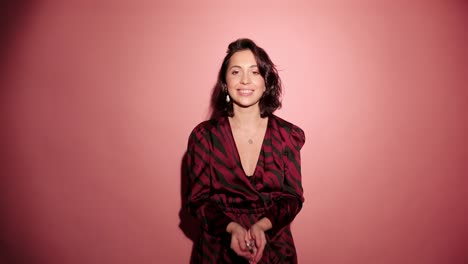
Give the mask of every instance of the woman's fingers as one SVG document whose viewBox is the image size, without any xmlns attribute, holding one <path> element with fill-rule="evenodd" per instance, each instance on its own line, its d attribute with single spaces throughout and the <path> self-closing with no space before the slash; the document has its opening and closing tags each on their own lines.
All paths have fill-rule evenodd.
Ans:
<svg viewBox="0 0 468 264">
<path fill-rule="evenodd" d="M 242 249 L 241 240 L 235 239 L 233 239 L 231 245 L 232 250 L 238 255 L 244 257 L 248 258 L 250 254 L 249 251 L 244 248 L 244 249 Z M 244 247 L 245 247 L 245 241 L 244 243 Z"/>
<path fill-rule="evenodd" d="M 264 231 L 259 228 L 255 225 L 253 225 L 249 231 L 250 235 L 252 238 L 255 244 L 255 252 L 253 261 L 250 263 L 257 263 L 262 257 L 263 253 L 266 243 L 266 237 Z"/>
<path fill-rule="evenodd" d="M 240 225 L 235 228 L 231 234 L 231 248 L 236 254 L 245 258 L 249 260 L 253 260 L 253 256 L 251 252 L 248 247 L 249 244 L 250 247 L 250 241 L 247 246 L 246 239 L 249 236 L 247 230 L 246 230 L 242 227 Z"/>
</svg>

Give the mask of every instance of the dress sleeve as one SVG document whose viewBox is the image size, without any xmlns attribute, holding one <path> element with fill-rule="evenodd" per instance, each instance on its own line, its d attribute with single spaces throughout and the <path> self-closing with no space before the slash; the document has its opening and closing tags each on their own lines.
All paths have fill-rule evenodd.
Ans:
<svg viewBox="0 0 468 264">
<path fill-rule="evenodd" d="M 190 214 L 200 220 L 203 229 L 214 236 L 219 236 L 227 233 L 226 230 L 227 225 L 233 220 L 226 215 L 216 202 L 211 199 L 210 194 L 211 185 L 210 164 L 211 149 L 208 131 L 201 129 L 194 129 L 189 138 L 185 162 L 186 175 L 188 175 L 189 184 L 187 198 L 187 207 Z"/>
<path fill-rule="evenodd" d="M 283 154 L 284 166 L 284 184 L 282 193 L 273 198 L 272 206 L 267 211 L 264 216 L 270 220 L 272 224 L 272 228 L 266 232 L 273 236 L 286 226 L 290 224 L 301 209 L 304 201 L 302 184 L 301 179 L 301 168 L 300 151 L 305 142 L 305 135 L 302 129 L 298 127 L 294 127 L 289 131 L 289 136 L 285 138 Z"/>
</svg>

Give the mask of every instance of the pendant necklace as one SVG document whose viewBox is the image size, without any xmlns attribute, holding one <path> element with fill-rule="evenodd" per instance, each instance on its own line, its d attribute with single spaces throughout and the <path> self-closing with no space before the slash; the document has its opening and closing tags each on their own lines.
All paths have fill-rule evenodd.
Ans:
<svg viewBox="0 0 468 264">
<path fill-rule="evenodd" d="M 250 145 L 252 145 L 254 142 L 253 138 L 255 138 L 257 135 L 258 134 L 256 130 L 252 136 L 254 137 L 249 138 L 248 137 L 247 143 Z M 258 130 L 261 126 L 261 123 L 260 123 L 257 128 Z M 236 123 L 236 127 L 240 127 L 237 125 Z"/>
</svg>

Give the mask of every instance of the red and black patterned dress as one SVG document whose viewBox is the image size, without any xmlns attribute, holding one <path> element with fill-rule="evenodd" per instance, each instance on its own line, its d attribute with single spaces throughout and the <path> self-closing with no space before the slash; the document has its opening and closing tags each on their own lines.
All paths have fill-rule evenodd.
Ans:
<svg viewBox="0 0 468 264">
<path fill-rule="evenodd" d="M 301 178 L 300 150 L 306 140 L 302 129 L 272 114 L 268 120 L 267 128 L 257 164 L 253 175 L 248 177 L 243 170 L 228 118 L 224 117 L 203 122 L 193 129 L 189 139 L 186 162 L 185 166 L 188 170 L 189 180 L 189 191 L 187 203 L 189 212 L 201 221 L 202 229 L 200 240 L 195 242 L 195 250 L 192 254 L 192 263 L 249 263 L 245 259 L 236 255 L 234 251 L 230 249 L 230 235 L 226 231 L 227 224 L 234 221 L 242 225 L 247 229 L 263 217 L 267 217 L 272 223 L 273 228 L 266 232 L 267 244 L 260 263 L 297 263 L 296 251 L 290 228 L 290 224 L 301 209 L 304 199 Z"/>
</svg>

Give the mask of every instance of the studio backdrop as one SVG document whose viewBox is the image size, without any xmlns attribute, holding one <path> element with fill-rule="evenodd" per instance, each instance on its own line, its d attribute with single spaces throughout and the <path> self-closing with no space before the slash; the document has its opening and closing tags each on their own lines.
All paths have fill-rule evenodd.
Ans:
<svg viewBox="0 0 468 264">
<path fill-rule="evenodd" d="M 467 36 L 468 8 L 464 1 L 134 1 L 127 0 L 68 1 L 6 1 L 1 11 L 0 82 L 0 263 L 67 264 L 189 263 L 194 231 L 181 212 L 183 182 L 181 164 L 189 135 L 194 126 L 208 118 L 210 96 L 228 44 L 239 37 L 251 38 L 268 52 L 278 69 L 284 85 L 283 106 L 276 114 L 300 126 L 306 132 L 306 142 L 301 154 L 305 204 L 292 225 L 300 263 L 333 264 L 416 264 L 467 264 L 467 178 L 468 92 Z"/>
</svg>

